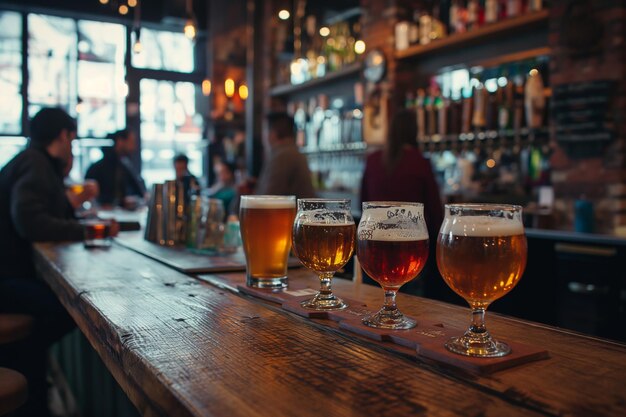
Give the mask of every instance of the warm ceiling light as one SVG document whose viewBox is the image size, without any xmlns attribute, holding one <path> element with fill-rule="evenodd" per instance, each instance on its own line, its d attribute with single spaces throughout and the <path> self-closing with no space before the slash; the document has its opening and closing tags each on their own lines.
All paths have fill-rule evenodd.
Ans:
<svg viewBox="0 0 626 417">
<path fill-rule="evenodd" d="M 324 26 L 319 29 L 319 34 L 323 37 L 327 37 L 330 33 L 330 29 L 328 27 Z"/>
<path fill-rule="evenodd" d="M 143 47 L 141 41 L 138 39 L 134 42 L 133 47 L 133 52 L 136 54 L 138 54 L 142 52 Z"/>
<path fill-rule="evenodd" d="M 246 100 L 248 97 L 248 87 L 244 84 L 243 84 L 239 86 L 239 88 L 238 92 L 241 99 Z"/>
<path fill-rule="evenodd" d="M 366 45 L 364 41 L 361 40 L 357 40 L 354 45 L 354 51 L 358 54 L 362 54 L 364 53 L 366 49 Z"/>
<path fill-rule="evenodd" d="M 126 15 L 128 12 L 128 6 L 124 5 L 120 5 L 118 10 L 121 15 Z"/>
<path fill-rule="evenodd" d="M 201 86 L 203 95 L 205 96 L 209 96 L 211 92 L 211 89 L 212 85 L 210 80 L 207 79 L 203 80 L 203 81 Z"/>
<path fill-rule="evenodd" d="M 108 4 L 109 2 L 109 0 L 99 0 L 101 4 Z"/>
<path fill-rule="evenodd" d="M 290 15 L 290 13 L 288 10 L 284 9 L 283 9 L 279 11 L 278 16 L 281 20 L 285 20 L 289 19 Z"/>
<path fill-rule="evenodd" d="M 225 92 L 226 96 L 230 98 L 231 97 L 234 95 L 235 89 L 235 84 L 233 79 L 229 78 L 225 80 L 224 88 L 225 86 Z"/>
<path fill-rule="evenodd" d="M 127 3 L 129 7 L 136 7 L 138 2 L 137 0 L 128 0 Z"/>
<path fill-rule="evenodd" d="M 188 19 L 184 27 L 184 33 L 187 38 L 191 40 L 195 39 L 196 35 L 196 28 L 193 20 L 192 19 Z"/>
</svg>

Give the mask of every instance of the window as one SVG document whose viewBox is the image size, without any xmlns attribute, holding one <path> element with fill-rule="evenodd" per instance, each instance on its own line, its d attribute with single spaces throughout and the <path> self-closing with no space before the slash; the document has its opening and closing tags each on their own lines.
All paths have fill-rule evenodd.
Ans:
<svg viewBox="0 0 626 417">
<path fill-rule="evenodd" d="M 142 176 L 148 185 L 174 178 L 173 164 L 172 160 L 176 153 L 184 153 L 190 158 L 189 169 L 195 175 L 199 175 L 203 172 L 202 167 L 202 118 L 196 114 L 196 104 L 197 86 L 192 83 L 163 81 L 150 79 L 141 79 L 140 86 L 141 139 L 142 143 Z"/>
<path fill-rule="evenodd" d="M 29 38 L 29 48 L 28 53 L 29 75 L 28 95 L 29 107 L 28 112 L 30 117 L 34 116 L 42 107 L 51 106 L 58 106 L 75 116 L 76 94 L 76 27 L 75 21 L 71 19 L 34 14 L 28 14 Z"/>
<path fill-rule="evenodd" d="M 0 98 L 0 135 L 16 135 L 21 133 L 22 127 L 21 123 L 22 101 L 20 90 L 22 82 L 22 60 L 21 41 L 22 29 L 21 14 L 10 12 L 0 12 Z"/>
<path fill-rule="evenodd" d="M 194 57 L 193 42 L 185 37 L 183 33 L 160 31 L 142 28 L 141 33 L 141 41 L 143 48 L 142 52 L 138 54 L 132 54 L 132 63 L 133 67 L 139 68 L 180 72 L 189 73 L 194 71 Z"/>
<path fill-rule="evenodd" d="M 76 108 L 78 115 L 78 137 L 104 137 L 109 133 L 125 127 L 125 101 L 128 88 L 125 82 L 125 71 L 124 60 L 126 45 L 126 30 L 122 25 L 89 21 L 78 21 L 78 53 L 77 78 L 78 102 Z"/>
</svg>

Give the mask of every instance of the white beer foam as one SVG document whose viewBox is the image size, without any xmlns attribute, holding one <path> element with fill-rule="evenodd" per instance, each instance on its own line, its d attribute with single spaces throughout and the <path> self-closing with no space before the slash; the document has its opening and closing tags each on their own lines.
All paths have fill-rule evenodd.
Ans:
<svg viewBox="0 0 626 417">
<path fill-rule="evenodd" d="M 420 232 L 416 233 L 404 230 L 398 230 L 393 232 L 385 231 L 380 231 L 376 230 L 378 231 L 374 231 L 373 238 L 368 240 L 376 241 L 395 242 L 420 241 L 429 239 L 428 232 Z M 384 232 L 382 233 L 376 233 L 378 232 Z"/>
<path fill-rule="evenodd" d="M 516 219 L 509 219 L 498 217 L 476 216 L 455 216 L 457 217 L 446 218 L 443 223 L 440 233 L 456 236 L 490 237 L 503 236 L 507 236 L 524 234 L 524 230 L 522 222 Z"/>
<path fill-rule="evenodd" d="M 304 222 L 301 224 L 308 226 L 332 227 L 337 227 L 341 226 L 344 227 L 348 225 L 354 225 L 354 222 L 344 221 L 346 222 L 337 223 L 333 223 L 313 222 Z"/>
<path fill-rule="evenodd" d="M 286 196 L 245 196 L 245 198 L 241 198 L 241 208 L 269 209 L 288 208 L 295 208 L 296 204 L 295 198 L 291 198 Z"/>
</svg>

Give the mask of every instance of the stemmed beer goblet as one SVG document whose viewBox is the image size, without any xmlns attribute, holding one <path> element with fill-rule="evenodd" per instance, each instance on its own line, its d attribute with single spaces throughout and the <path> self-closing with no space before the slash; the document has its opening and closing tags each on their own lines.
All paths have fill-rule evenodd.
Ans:
<svg viewBox="0 0 626 417">
<path fill-rule="evenodd" d="M 428 233 L 423 214 L 424 206 L 420 203 L 396 202 L 364 202 L 362 217 L 358 228 L 357 251 L 358 259 L 366 273 L 381 285 L 385 293 L 384 305 L 380 311 L 363 319 L 363 323 L 371 327 L 391 329 L 409 329 L 416 326 L 416 322 L 402 314 L 398 309 L 396 303 L 396 295 L 401 286 L 417 277 L 427 261 L 429 249 Z"/>
<path fill-rule="evenodd" d="M 334 274 L 347 263 L 354 251 L 356 229 L 350 208 L 350 200 L 340 199 L 336 200 L 322 199 L 299 199 L 297 203 L 298 209 L 293 227 L 293 249 L 295 254 L 305 266 L 319 275 L 321 287 L 318 293 L 312 298 L 301 303 L 304 308 L 315 310 L 338 310 L 346 308 L 347 304 L 332 293 L 331 282 Z"/>
<path fill-rule="evenodd" d="M 509 346 L 492 338 L 486 327 L 484 318 L 487 307 L 495 300 L 502 297 L 514 288 L 523 274 L 527 258 L 527 244 L 522 221 L 522 211 L 521 206 L 480 204 L 451 204 L 445 206 L 445 218 L 441 227 L 437 243 L 437 264 L 443 278 L 450 288 L 467 301 L 472 311 L 472 323 L 464 335 L 450 339 L 445 345 L 448 350 L 462 355 L 478 357 L 501 357 L 511 352 Z"/>
</svg>

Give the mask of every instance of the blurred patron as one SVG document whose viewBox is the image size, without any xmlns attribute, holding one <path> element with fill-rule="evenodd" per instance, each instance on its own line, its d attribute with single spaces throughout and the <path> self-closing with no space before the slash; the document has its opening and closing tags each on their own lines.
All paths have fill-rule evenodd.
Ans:
<svg viewBox="0 0 626 417">
<path fill-rule="evenodd" d="M 208 196 L 222 200 L 225 208 L 228 212 L 237 193 L 235 185 L 235 165 L 224 162 L 218 161 L 215 167 L 215 172 L 216 180 L 215 184 L 208 189 Z"/>
<path fill-rule="evenodd" d="M 0 172 L 0 240 L 0 313 L 27 314 L 35 318 L 33 333 L 25 340 L 0 347 L 0 366 L 6 366 L 20 371 L 27 377 L 29 385 L 29 400 L 19 415 L 36 416 L 47 416 L 46 349 L 74 327 L 74 323 L 48 286 L 36 276 L 34 264 L 32 243 L 44 241 L 83 241 L 83 226 L 74 218 L 74 210 L 67 197 L 63 179 L 72 164 L 72 142 L 76 135 L 76 122 L 64 111 L 58 108 L 43 108 L 32 120 L 30 126 L 31 136 L 29 146 L 10 161 Z"/>
<path fill-rule="evenodd" d="M 135 134 L 128 130 L 121 130 L 109 136 L 114 142 L 113 147 L 104 149 L 102 159 L 94 164 L 88 169 L 85 178 L 97 181 L 100 191 L 97 201 L 102 205 L 109 206 L 120 206 L 131 209 L 144 199 L 146 191 L 144 182 L 134 169 L 130 160 L 131 156 L 136 152 L 137 146 Z"/>
</svg>

